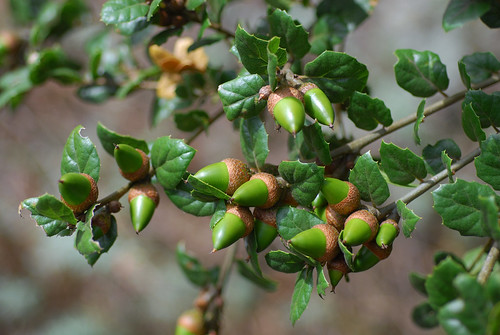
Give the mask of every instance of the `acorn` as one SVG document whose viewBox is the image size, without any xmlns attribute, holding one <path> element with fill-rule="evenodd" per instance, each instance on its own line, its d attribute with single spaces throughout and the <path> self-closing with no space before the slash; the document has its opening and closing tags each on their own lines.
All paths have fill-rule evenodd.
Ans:
<svg viewBox="0 0 500 335">
<path fill-rule="evenodd" d="M 203 313 L 199 308 L 193 308 L 182 313 L 177 320 L 177 324 L 176 328 L 175 335 L 205 335 L 206 333 L 204 322 L 204 318 Z"/>
<path fill-rule="evenodd" d="M 218 221 L 213 228 L 212 234 L 213 248 L 212 252 L 225 248 L 237 241 L 239 239 L 248 235 L 254 229 L 254 218 L 250 210 L 246 207 L 231 205 L 229 204 L 225 213 L 221 220 Z"/>
<path fill-rule="evenodd" d="M 238 159 L 231 158 L 227 158 L 219 162 L 211 164 L 199 170 L 194 176 L 199 179 L 224 192 L 229 195 L 233 194 L 237 188 L 250 179 L 251 175 L 250 171 L 247 165 Z"/>
<path fill-rule="evenodd" d="M 313 207 L 313 209 L 320 207 L 325 207 L 328 203 L 326 199 L 322 193 L 320 192 L 319 192 L 311 203 L 311 204 Z"/>
<path fill-rule="evenodd" d="M 148 176 L 149 172 L 149 158 L 142 150 L 133 147 L 127 144 L 116 144 L 114 150 L 114 156 L 120 171 L 121 175 L 126 179 L 132 181 L 138 181 L 144 179 Z"/>
<path fill-rule="evenodd" d="M 302 85 L 298 90 L 303 93 L 305 109 L 305 112 L 314 119 L 320 123 L 328 126 L 333 129 L 335 118 L 335 114 L 332 105 L 330 101 L 324 92 L 314 83 L 309 82 Z"/>
<path fill-rule="evenodd" d="M 340 180 L 335 178 L 329 178 L 325 178 L 325 179 L 321 189 L 322 194 L 324 195 L 328 202 L 336 212 L 342 215 L 347 215 L 359 208 L 360 204 L 360 195 L 359 191 L 356 186 L 349 182 Z"/>
<path fill-rule="evenodd" d="M 344 230 L 343 235 L 343 243 L 347 245 L 354 246 L 363 244 L 374 239 L 377 233 L 379 226 L 377 218 L 371 213 L 367 210 L 358 210 L 350 215 L 346 218 Z"/>
<path fill-rule="evenodd" d="M 313 258 L 322 263 L 334 258 L 340 251 L 338 244 L 338 231 L 332 226 L 325 224 L 318 224 L 309 229 L 303 231 L 294 236 L 289 242 L 296 250 L 304 254 Z"/>
<path fill-rule="evenodd" d="M 387 219 L 380 223 L 379 229 L 377 234 L 375 238 L 376 244 L 383 249 L 384 249 L 391 245 L 399 233 L 399 228 L 398 224 L 395 220 L 391 219 Z"/>
<path fill-rule="evenodd" d="M 281 189 L 275 176 L 271 174 L 263 172 L 260 172 L 253 175 L 250 180 L 241 185 L 234 193 L 230 201 L 242 206 L 252 207 L 271 208 L 280 199 Z"/>
<path fill-rule="evenodd" d="M 90 175 L 83 173 L 70 172 L 65 174 L 59 179 L 58 186 L 61 196 L 62 201 L 76 214 L 79 214 L 83 212 L 96 202 L 98 197 L 98 190 L 96 182 Z"/>
<path fill-rule="evenodd" d="M 256 239 L 257 246 L 256 251 L 258 253 L 262 251 L 268 247 L 272 243 L 276 237 L 278 233 L 276 220 L 277 208 L 264 209 L 256 207 L 253 212 L 253 215 L 255 219 L 254 227 L 254 231 Z"/>
<path fill-rule="evenodd" d="M 340 281 L 347 273 L 351 272 L 351 270 L 348 266 L 346 262 L 343 254 L 340 254 L 327 262 L 327 269 L 331 285 L 332 285 L 332 292 L 334 292 L 336 287 Z"/>
<path fill-rule="evenodd" d="M 324 207 L 318 207 L 314 208 L 314 212 L 318 217 L 319 218 L 324 221 L 327 222 L 326 211 L 327 207 L 326 206 Z"/>
<path fill-rule="evenodd" d="M 268 110 L 276 121 L 278 125 L 282 127 L 294 136 L 303 128 L 305 119 L 305 111 L 302 93 L 293 87 L 283 86 L 270 94 L 267 105 Z"/>
<path fill-rule="evenodd" d="M 327 224 L 329 224 L 335 227 L 339 232 L 344 229 L 345 221 L 345 216 L 341 215 L 337 212 L 334 209 L 332 205 L 328 205 L 325 209 L 325 215 Z"/>
<path fill-rule="evenodd" d="M 380 248 L 374 241 L 371 241 L 366 243 L 360 248 L 355 257 L 353 263 L 353 269 L 355 272 L 359 272 L 367 270 L 375 265 L 380 261 L 388 257 L 392 251 L 392 246 L 388 246 L 384 249 Z"/>
<path fill-rule="evenodd" d="M 142 183 L 134 185 L 130 190 L 128 195 L 128 199 L 130 206 L 130 213 L 132 224 L 136 232 L 138 233 L 144 229 L 149 223 L 159 202 L 159 195 L 153 184 L 149 183 Z"/>
</svg>

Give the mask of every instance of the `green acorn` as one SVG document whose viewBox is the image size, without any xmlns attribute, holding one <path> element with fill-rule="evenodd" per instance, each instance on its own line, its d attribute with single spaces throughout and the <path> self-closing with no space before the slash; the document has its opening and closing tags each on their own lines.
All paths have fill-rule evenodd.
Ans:
<svg viewBox="0 0 500 335">
<path fill-rule="evenodd" d="M 278 125 L 282 127 L 294 136 L 303 128 L 305 119 L 305 112 L 302 93 L 293 87 L 285 86 L 279 88 L 269 96 L 267 106 L 268 110 L 276 121 Z"/>
<path fill-rule="evenodd" d="M 253 175 L 250 180 L 241 185 L 234 193 L 231 199 L 231 201 L 241 206 L 253 207 L 270 208 L 280 199 L 281 189 L 276 178 L 272 174 L 261 172 Z"/>
<path fill-rule="evenodd" d="M 240 160 L 232 158 L 227 158 L 219 162 L 211 164 L 199 170 L 194 176 L 199 179 L 224 192 L 229 195 L 232 195 L 238 187 L 249 180 L 251 176 L 248 166 Z"/>
<path fill-rule="evenodd" d="M 383 249 L 378 246 L 374 241 L 369 241 L 371 242 L 366 243 L 360 248 L 355 257 L 353 263 L 353 268 L 355 272 L 359 272 L 364 271 L 376 265 L 379 261 L 389 257 L 392 250 L 392 246 L 388 246 L 387 248 Z"/>
<path fill-rule="evenodd" d="M 322 263 L 334 258 L 338 254 L 340 250 L 338 246 L 338 231 L 332 226 L 325 224 L 318 224 L 309 229 L 303 231 L 294 236 L 289 242 L 295 249 L 304 254 L 313 258 Z"/>
<path fill-rule="evenodd" d="M 257 245 L 256 252 L 260 252 L 267 248 L 274 240 L 278 234 L 276 220 L 277 208 L 264 209 L 256 207 L 253 212 L 253 215 L 255 219 L 254 231 Z"/>
<path fill-rule="evenodd" d="M 213 248 L 212 252 L 225 248 L 237 241 L 239 239 L 248 235 L 254 229 L 254 218 L 250 210 L 246 207 L 231 205 L 227 205 L 227 209 L 222 219 L 215 224 L 212 233 Z"/>
<path fill-rule="evenodd" d="M 325 178 L 324 182 L 321 189 L 322 194 L 324 195 L 328 202 L 336 212 L 342 215 L 347 215 L 359 208 L 360 204 L 360 195 L 359 191 L 356 186 L 349 182 L 340 180 L 335 178 Z"/>
<path fill-rule="evenodd" d="M 322 193 L 320 192 L 319 192 L 311 203 L 311 204 L 313 207 L 313 209 L 320 207 L 326 207 L 326 206 L 328 203 L 326 199 Z"/>
<path fill-rule="evenodd" d="M 98 189 L 95 180 L 90 175 L 83 173 L 70 172 L 63 175 L 59 180 L 58 185 L 62 200 L 75 214 L 79 214 L 83 212 L 96 202 L 98 197 Z"/>
<path fill-rule="evenodd" d="M 114 156 L 120 171 L 121 175 L 128 180 L 133 181 L 138 181 L 144 179 L 148 176 L 149 172 L 149 158 L 142 150 L 133 147 L 127 144 L 116 144 L 114 150 Z"/>
<path fill-rule="evenodd" d="M 347 217 L 345 224 L 343 236 L 344 240 L 343 241 L 344 244 L 352 246 L 360 245 L 373 239 L 374 239 L 377 233 L 379 226 L 377 219 L 373 214 L 366 210 L 358 210 Z"/>
<path fill-rule="evenodd" d="M 175 335 L 205 335 L 206 333 L 205 329 L 203 312 L 197 308 L 193 308 L 182 313 L 180 317 L 177 320 L 177 324 L 176 328 Z"/>
<path fill-rule="evenodd" d="M 313 83 L 308 82 L 302 85 L 299 89 L 303 94 L 304 98 L 305 112 L 314 119 L 315 119 L 320 123 L 328 126 L 333 129 L 335 118 L 335 114 L 331 103 L 326 94 Z"/>
<path fill-rule="evenodd" d="M 133 227 L 137 233 L 143 230 L 149 223 L 159 202 L 159 195 L 155 187 L 150 183 L 141 183 L 133 186 L 130 190 L 128 195 L 128 199 L 130 206 L 130 214 Z"/>
<path fill-rule="evenodd" d="M 328 273 L 332 287 L 331 292 L 334 292 L 336 287 L 340 281 L 347 273 L 351 272 L 351 270 L 348 266 L 346 262 L 343 254 L 342 253 L 327 262 L 327 267 Z"/>
<path fill-rule="evenodd" d="M 381 223 L 377 234 L 375 238 L 376 244 L 383 249 L 384 249 L 391 245 L 399 233 L 399 228 L 398 224 L 395 220 L 391 219 L 387 219 Z"/>
<path fill-rule="evenodd" d="M 333 206 L 331 205 L 327 205 L 325 211 L 325 215 L 327 224 L 329 224 L 336 228 L 339 232 L 343 230 L 344 228 L 346 218 L 342 215 L 335 211 Z"/>
<path fill-rule="evenodd" d="M 326 206 L 324 207 L 318 207 L 314 208 L 314 213 L 322 220 L 326 222 L 327 220 L 326 211 L 327 207 Z"/>
</svg>

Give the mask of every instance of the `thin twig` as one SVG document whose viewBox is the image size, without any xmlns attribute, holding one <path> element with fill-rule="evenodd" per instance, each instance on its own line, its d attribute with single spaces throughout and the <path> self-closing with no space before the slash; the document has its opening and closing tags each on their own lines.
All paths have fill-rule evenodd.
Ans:
<svg viewBox="0 0 500 335">
<path fill-rule="evenodd" d="M 207 127 L 209 126 L 217 120 L 223 115 L 224 115 L 224 111 L 222 108 L 218 113 L 208 120 Z M 186 141 L 186 144 L 190 144 L 206 129 L 202 127 L 199 127 L 201 128 Z"/>
<path fill-rule="evenodd" d="M 480 284 L 484 285 L 488 279 L 498 259 L 500 254 L 500 250 L 497 247 L 497 243 L 493 246 L 492 246 L 480 271 L 478 275 L 477 280 Z"/>
</svg>

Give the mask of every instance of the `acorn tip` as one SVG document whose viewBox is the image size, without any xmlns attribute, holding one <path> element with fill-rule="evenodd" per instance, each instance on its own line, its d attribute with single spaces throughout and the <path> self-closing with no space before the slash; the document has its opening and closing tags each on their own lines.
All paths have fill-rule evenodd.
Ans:
<svg viewBox="0 0 500 335">
<path fill-rule="evenodd" d="M 214 248 L 213 248 L 211 252 L 209 253 L 214 253 L 218 250 Z"/>
</svg>

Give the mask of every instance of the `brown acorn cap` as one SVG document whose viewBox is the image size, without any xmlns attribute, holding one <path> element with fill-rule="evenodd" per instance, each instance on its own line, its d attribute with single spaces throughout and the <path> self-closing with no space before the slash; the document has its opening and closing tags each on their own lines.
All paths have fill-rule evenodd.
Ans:
<svg viewBox="0 0 500 335">
<path fill-rule="evenodd" d="M 148 176 L 150 167 L 149 163 L 150 161 L 148 156 L 141 150 L 137 148 L 134 149 L 139 152 L 141 154 L 142 160 L 142 164 L 140 168 L 136 171 L 132 173 L 127 173 L 123 172 L 120 168 L 120 174 L 126 179 L 132 181 L 132 182 L 137 181 L 144 179 Z"/>
<path fill-rule="evenodd" d="M 304 103 L 303 94 L 298 90 L 292 87 L 288 86 L 282 86 L 275 91 L 271 93 L 268 99 L 267 107 L 269 112 L 274 118 L 273 112 L 275 105 L 282 99 L 289 96 L 292 96 L 298 99 L 303 103 Z"/>
<path fill-rule="evenodd" d="M 122 207 L 121 203 L 117 200 L 111 200 L 107 205 L 108 209 L 110 213 L 116 213 L 120 211 Z"/>
<path fill-rule="evenodd" d="M 346 218 L 337 212 L 336 212 L 332 206 L 333 205 L 327 205 L 326 210 L 325 215 L 326 213 L 327 224 L 331 225 L 337 229 L 339 231 L 341 231 L 344 227 L 345 220 Z"/>
<path fill-rule="evenodd" d="M 347 222 L 350 220 L 355 218 L 360 219 L 367 223 L 370 226 L 372 234 L 371 235 L 367 242 L 373 240 L 375 237 L 378 231 L 379 225 L 377 218 L 370 211 L 366 210 L 362 209 L 364 210 L 359 210 L 354 212 L 346 218 L 345 222 Z"/>
<path fill-rule="evenodd" d="M 349 190 L 347 196 L 340 202 L 336 204 L 331 204 L 332 208 L 338 213 L 342 215 L 347 215 L 358 209 L 360 205 L 360 195 L 359 191 L 356 186 L 349 182 L 345 181 L 349 186 Z"/>
<path fill-rule="evenodd" d="M 326 224 L 319 224 L 312 227 L 312 228 L 316 228 L 320 229 L 324 233 L 326 240 L 326 246 L 325 253 L 319 258 L 317 260 L 322 263 L 332 259 L 339 254 L 340 250 L 338 243 L 338 239 L 339 233 L 333 226 Z"/>
<path fill-rule="evenodd" d="M 266 85 L 260 88 L 259 93 L 258 101 L 265 100 L 267 100 L 272 92 L 270 85 Z"/>
<path fill-rule="evenodd" d="M 272 227 L 277 228 L 276 217 L 278 208 L 276 207 L 266 209 L 257 207 L 255 207 L 253 213 L 254 218 L 259 220 Z"/>
<path fill-rule="evenodd" d="M 352 272 L 352 271 L 347 264 L 345 260 L 344 255 L 341 253 L 332 259 L 327 262 L 327 267 L 328 271 L 333 269 L 341 272 L 344 274 Z"/>
<path fill-rule="evenodd" d="M 239 217 L 244 223 L 246 227 L 246 229 L 245 234 L 241 237 L 244 237 L 250 234 L 254 227 L 254 217 L 248 207 L 234 205 L 228 204 L 226 210 L 227 213 L 231 213 Z"/>
<path fill-rule="evenodd" d="M 388 246 L 384 249 L 378 246 L 374 240 L 364 243 L 364 247 L 365 245 L 372 253 L 376 255 L 379 260 L 382 260 L 386 258 L 391 254 L 392 250 L 392 245 Z"/>
<path fill-rule="evenodd" d="M 231 158 L 227 158 L 221 161 L 226 164 L 228 170 L 229 178 L 228 189 L 227 187 L 226 193 L 229 195 L 233 195 L 237 188 L 250 179 L 251 175 L 248 166 L 243 162 L 237 159 Z"/>
<path fill-rule="evenodd" d="M 257 207 L 265 208 L 269 208 L 275 205 L 280 198 L 282 189 L 280 187 L 276 177 L 268 173 L 260 172 L 253 175 L 249 180 L 255 179 L 259 179 L 263 181 L 266 185 L 268 190 L 268 194 L 267 201 L 262 205 Z"/>
<path fill-rule="evenodd" d="M 307 82 L 305 83 L 299 87 L 299 91 L 303 94 L 304 94 L 308 91 L 315 88 L 317 88 L 319 87 L 315 84 L 311 82 Z"/>
<path fill-rule="evenodd" d="M 154 201 L 157 207 L 159 203 L 159 194 L 154 185 L 148 182 L 149 183 L 142 183 L 134 185 L 129 191 L 128 196 L 128 201 L 130 202 L 136 197 L 140 195 L 145 195 Z"/>
<path fill-rule="evenodd" d="M 393 219 L 387 219 L 383 221 L 380 223 L 380 227 L 383 224 L 392 224 L 396 229 L 397 233 L 396 237 L 399 234 L 400 230 L 398 223 L 398 222 Z"/>
<path fill-rule="evenodd" d="M 75 215 L 78 214 L 82 213 L 86 210 L 93 204 L 97 201 L 98 195 L 98 188 L 96 183 L 94 179 L 89 175 L 84 173 L 79 173 L 88 179 L 90 183 L 91 187 L 90 193 L 87 197 L 81 204 L 77 205 L 73 205 L 69 204 L 61 197 L 61 201 L 71 209 L 75 214 Z"/>
</svg>

